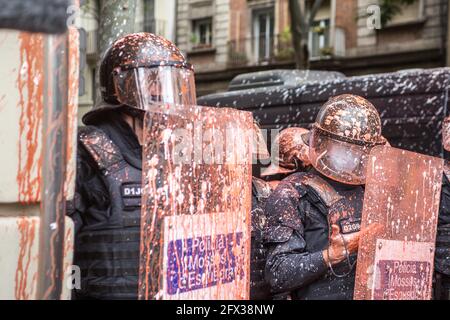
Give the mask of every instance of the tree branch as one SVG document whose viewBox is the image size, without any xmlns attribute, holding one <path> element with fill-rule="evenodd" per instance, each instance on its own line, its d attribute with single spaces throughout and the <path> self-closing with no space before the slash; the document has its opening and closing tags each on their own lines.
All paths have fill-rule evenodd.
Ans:
<svg viewBox="0 0 450 320">
<path fill-rule="evenodd" d="M 323 2 L 323 0 L 315 0 L 315 1 L 311 10 L 308 16 L 308 26 L 310 26 L 313 24 L 314 20 L 315 17 Z"/>
</svg>

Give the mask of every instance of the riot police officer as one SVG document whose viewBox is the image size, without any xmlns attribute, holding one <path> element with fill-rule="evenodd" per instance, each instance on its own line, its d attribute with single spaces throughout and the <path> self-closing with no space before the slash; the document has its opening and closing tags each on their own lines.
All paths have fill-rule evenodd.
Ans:
<svg viewBox="0 0 450 320">
<path fill-rule="evenodd" d="M 76 189 L 75 200 L 69 206 L 68 214 L 73 218 L 76 227 L 74 263 L 81 268 L 81 289 L 75 291 L 74 296 L 80 299 L 136 299 L 138 291 L 138 278 L 140 229 L 143 123 L 144 113 L 155 103 L 195 104 L 194 72 L 176 46 L 164 38 L 147 33 L 136 33 L 118 39 L 104 55 L 100 70 L 100 81 L 102 101 L 83 117 L 84 127 L 79 129 Z"/>
<path fill-rule="evenodd" d="M 266 205 L 266 211 L 269 219 L 265 234 L 265 242 L 269 251 L 266 266 L 266 278 L 274 293 L 291 292 L 293 299 L 352 299 L 353 295 L 356 257 L 358 246 L 364 192 L 365 170 L 370 150 L 377 145 L 384 145 L 386 141 L 381 134 L 381 121 L 378 113 L 373 105 L 362 97 L 346 94 L 332 98 L 321 107 L 308 140 L 310 150 L 308 155 L 314 170 L 306 173 L 294 173 L 282 181 L 268 199 Z"/>
<path fill-rule="evenodd" d="M 444 300 L 450 300 L 450 181 L 450 166 L 449 161 L 445 159 L 443 180 L 440 203 L 440 207 L 436 240 L 435 265 L 435 299 Z M 444 121 L 442 131 L 443 132 L 442 137 L 444 149 L 448 152 L 450 151 L 450 117 L 447 117 Z"/>
<path fill-rule="evenodd" d="M 273 156 L 273 160 L 270 166 L 262 170 L 261 176 L 265 178 L 268 177 L 272 181 L 278 181 L 297 171 L 307 171 L 311 165 L 309 158 L 309 146 L 304 142 L 310 130 L 299 127 L 290 127 L 282 130 L 276 137 L 271 148 L 275 153 Z M 272 187 L 276 187 L 277 183 L 272 183 Z"/>
<path fill-rule="evenodd" d="M 284 177 L 296 171 L 303 171 L 310 166 L 309 155 L 309 147 L 306 145 L 302 136 L 308 134 L 309 130 L 302 128 L 295 127 L 282 130 L 276 137 L 274 141 L 272 150 L 276 152 L 272 158 L 272 162 L 269 167 L 264 167 L 261 173 L 261 177 L 271 177 L 268 182 L 254 176 L 252 178 L 252 224 L 251 255 L 251 275 L 250 298 L 253 300 L 286 299 L 286 295 L 278 295 L 273 297 L 270 291 L 270 287 L 265 280 L 264 273 L 267 254 L 267 250 L 263 244 L 263 240 L 264 230 L 267 224 L 267 218 L 265 210 L 265 205 L 268 198 L 273 190 L 280 181 L 276 178 Z M 259 152 L 253 155 L 258 157 L 256 163 L 260 160 L 267 162 L 270 157 L 267 146 L 263 141 L 262 134 L 258 134 L 260 128 L 255 124 L 259 143 L 257 149 Z"/>
<path fill-rule="evenodd" d="M 301 135 L 307 134 L 308 130 L 301 128 L 288 128 L 283 130 L 278 134 L 273 143 L 276 154 L 273 155 L 272 164 L 268 167 L 262 168 L 261 177 L 269 177 L 272 179 L 268 182 L 254 176 L 252 178 L 252 219 L 251 260 L 250 267 L 251 275 L 250 300 L 286 299 L 289 297 L 284 294 L 273 296 L 264 275 L 267 255 L 267 250 L 263 244 L 264 233 L 267 223 L 267 218 L 265 208 L 266 201 L 275 187 L 281 181 L 276 179 L 281 176 L 285 176 L 294 172 L 308 167 L 310 163 L 308 159 L 308 148 L 301 137 Z M 270 156 L 266 144 L 260 143 L 257 149 L 263 151 L 256 154 L 259 160 L 267 160 Z"/>
</svg>

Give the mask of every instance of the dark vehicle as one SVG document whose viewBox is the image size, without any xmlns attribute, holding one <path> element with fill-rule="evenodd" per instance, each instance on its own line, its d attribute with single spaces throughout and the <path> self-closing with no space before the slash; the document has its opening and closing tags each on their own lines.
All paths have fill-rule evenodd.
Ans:
<svg viewBox="0 0 450 320">
<path fill-rule="evenodd" d="M 448 106 L 448 93 L 450 81 L 450 68 L 441 68 L 437 69 L 422 69 L 406 70 L 392 73 L 363 76 L 348 77 L 336 72 L 285 70 L 277 70 L 239 75 L 231 81 L 228 91 L 224 93 L 213 94 L 198 98 L 198 104 L 221 107 L 233 107 L 252 112 L 263 129 L 282 128 L 292 126 L 309 127 L 314 121 L 320 106 L 332 96 L 348 93 L 359 95 L 368 99 L 376 106 L 383 120 L 383 135 L 388 139 L 392 146 L 434 156 L 444 156 L 444 151 L 441 141 L 441 128 L 444 117 L 450 114 Z"/>
</svg>

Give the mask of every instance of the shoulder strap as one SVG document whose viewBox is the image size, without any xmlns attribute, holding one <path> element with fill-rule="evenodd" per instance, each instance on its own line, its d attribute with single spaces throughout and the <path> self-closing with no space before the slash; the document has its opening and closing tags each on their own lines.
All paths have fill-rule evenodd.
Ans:
<svg viewBox="0 0 450 320">
<path fill-rule="evenodd" d="M 85 127 L 79 127 L 78 134 L 79 140 L 97 165 L 100 170 L 106 172 L 110 168 L 123 161 L 123 157 L 121 153 L 119 148 L 114 143 L 102 130 L 93 126 L 87 126 Z"/>
<path fill-rule="evenodd" d="M 300 182 L 306 186 L 309 192 L 313 198 L 315 198 L 321 202 L 321 204 L 328 208 L 329 208 L 334 204 L 343 198 L 343 197 L 339 195 L 333 187 L 323 179 L 316 175 L 307 173 L 301 176 Z"/>
</svg>

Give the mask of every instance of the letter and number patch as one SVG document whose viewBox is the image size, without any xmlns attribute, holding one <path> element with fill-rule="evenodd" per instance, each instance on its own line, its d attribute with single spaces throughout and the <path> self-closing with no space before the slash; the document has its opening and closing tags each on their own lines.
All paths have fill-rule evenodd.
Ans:
<svg viewBox="0 0 450 320">
<path fill-rule="evenodd" d="M 141 202 L 142 188 L 140 183 L 126 183 L 121 185 L 121 193 L 123 201 L 124 207 L 125 209 L 130 208 L 135 209 L 133 208 L 139 207 L 141 206 Z"/>
<path fill-rule="evenodd" d="M 339 220 L 340 232 L 343 234 L 347 234 L 360 231 L 361 225 L 361 219 L 351 218 L 347 218 Z"/>
</svg>

